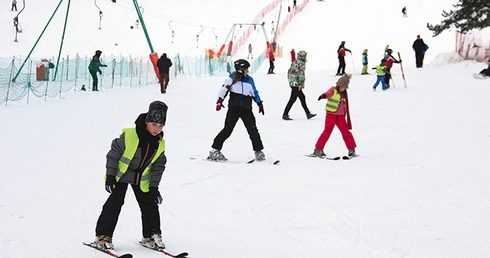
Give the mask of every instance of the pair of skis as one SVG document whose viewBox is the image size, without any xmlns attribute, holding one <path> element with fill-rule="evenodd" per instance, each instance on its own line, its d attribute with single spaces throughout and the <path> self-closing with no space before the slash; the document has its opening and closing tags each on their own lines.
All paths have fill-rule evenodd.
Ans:
<svg viewBox="0 0 490 258">
<path fill-rule="evenodd" d="M 247 164 L 251 164 L 256 162 L 259 163 L 263 163 L 275 165 L 279 165 L 280 164 L 280 160 L 273 160 L 272 162 L 267 160 L 263 161 L 259 161 L 255 159 L 252 159 L 248 161 L 244 162 L 236 161 L 232 161 L 228 160 L 224 161 L 215 160 L 204 158 L 202 159 L 198 158 L 192 157 L 189 159 L 194 160 L 202 160 L 211 162 L 228 163 L 235 163 L 242 164 L 246 163 Z"/>
<path fill-rule="evenodd" d="M 128 253 L 124 254 L 120 254 L 114 250 L 102 248 L 93 242 L 89 243 L 82 242 L 83 244 L 84 245 L 95 249 L 109 255 L 113 257 L 124 258 L 132 258 L 133 256 L 132 254 Z M 188 252 L 184 252 L 177 254 L 176 254 L 169 252 L 164 249 L 156 249 L 144 246 L 142 246 L 149 249 L 160 252 L 170 257 L 179 258 L 184 258 L 188 256 Z"/>
<path fill-rule="evenodd" d="M 354 156 L 346 156 L 348 155 L 343 156 L 327 157 L 328 156 L 322 157 L 320 157 L 316 155 L 312 154 L 307 154 L 309 155 L 304 155 L 308 157 L 313 157 L 322 159 L 333 160 L 337 161 L 338 160 L 349 160 L 353 158 L 358 156 L 357 154 Z"/>
</svg>

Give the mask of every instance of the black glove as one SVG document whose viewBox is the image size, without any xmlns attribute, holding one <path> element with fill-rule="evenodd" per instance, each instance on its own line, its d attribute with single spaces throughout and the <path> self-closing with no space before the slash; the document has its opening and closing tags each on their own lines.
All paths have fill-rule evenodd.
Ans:
<svg viewBox="0 0 490 258">
<path fill-rule="evenodd" d="M 115 176 L 109 175 L 107 175 L 106 178 L 105 185 L 105 189 L 108 193 L 112 193 L 112 192 L 115 187 L 116 181 Z"/>
<path fill-rule="evenodd" d="M 99 68 L 98 73 L 101 74 L 102 74 L 101 70 Z"/>
<path fill-rule="evenodd" d="M 222 105 L 223 99 L 219 98 L 216 103 L 216 111 L 218 111 L 223 107 L 224 107 L 223 103 Z"/>
<path fill-rule="evenodd" d="M 326 95 L 325 94 L 321 94 L 318 98 L 318 101 L 322 100 L 320 99 L 325 99 L 326 97 Z"/>
<path fill-rule="evenodd" d="M 155 201 L 155 203 L 159 205 L 163 202 L 163 198 L 160 193 L 158 189 L 158 187 L 150 187 L 149 193 L 151 198 Z"/>
<path fill-rule="evenodd" d="M 263 106 L 263 102 L 260 102 L 258 105 L 259 109 L 259 113 L 262 113 L 262 115 L 265 115 L 264 107 Z"/>
</svg>

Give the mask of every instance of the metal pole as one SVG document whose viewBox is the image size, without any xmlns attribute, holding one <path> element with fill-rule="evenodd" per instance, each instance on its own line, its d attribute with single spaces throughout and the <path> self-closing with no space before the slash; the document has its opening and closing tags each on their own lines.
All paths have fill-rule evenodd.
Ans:
<svg viewBox="0 0 490 258">
<path fill-rule="evenodd" d="M 55 10 L 48 21 L 41 34 L 36 41 L 33 47 L 30 51 L 14 77 L 12 81 L 15 82 L 15 81 L 20 73 L 25 64 L 29 59 L 29 58 L 39 41 L 50 23 L 57 11 L 63 1 L 64 0 L 60 0 L 60 1 Z"/>
</svg>

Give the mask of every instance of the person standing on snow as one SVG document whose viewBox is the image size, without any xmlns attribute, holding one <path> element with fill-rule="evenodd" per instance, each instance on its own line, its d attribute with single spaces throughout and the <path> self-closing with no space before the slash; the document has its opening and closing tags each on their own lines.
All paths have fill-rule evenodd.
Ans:
<svg viewBox="0 0 490 258">
<path fill-rule="evenodd" d="M 367 70 L 368 70 L 368 49 L 364 49 L 363 53 L 362 54 L 362 62 L 363 66 L 361 74 L 364 75 L 369 74 Z"/>
<path fill-rule="evenodd" d="M 350 119 L 349 107 L 347 91 L 350 82 L 351 74 L 345 74 L 337 80 L 336 86 L 332 87 L 324 93 L 319 96 L 318 100 L 327 99 L 326 110 L 326 115 L 324 129 L 316 142 L 314 151 L 311 156 L 314 156 L 322 158 L 326 158 L 326 155 L 323 150 L 335 126 L 339 129 L 345 144 L 348 149 L 348 156 L 353 157 L 357 156 L 355 149 L 357 146 L 351 131 L 352 127 Z"/>
<path fill-rule="evenodd" d="M 269 49 L 268 51 L 268 55 L 269 61 L 270 66 L 267 74 L 274 74 L 274 69 L 275 67 L 274 62 L 275 60 L 274 51 L 273 49 Z"/>
<path fill-rule="evenodd" d="M 252 51 L 252 47 L 251 43 L 249 43 L 248 48 L 248 54 L 247 59 L 253 59 Z"/>
<path fill-rule="evenodd" d="M 11 11 L 14 11 L 14 8 L 16 12 L 17 10 L 17 1 L 16 0 L 12 0 L 12 4 Z"/>
<path fill-rule="evenodd" d="M 403 17 L 407 17 L 407 8 L 404 6 L 402 9 L 402 11 Z"/>
<path fill-rule="evenodd" d="M 103 64 L 100 62 L 100 58 L 102 51 L 98 50 L 97 50 L 91 60 L 88 68 L 90 73 L 93 80 L 93 84 L 92 91 L 98 91 L 98 83 L 97 72 L 102 75 L 102 71 L 100 69 L 100 67 L 107 67 L 107 65 Z"/>
<path fill-rule="evenodd" d="M 415 41 L 413 43 L 412 47 L 415 53 L 416 61 L 416 67 L 418 68 L 422 68 L 423 66 L 423 62 L 425 54 L 425 52 L 428 48 L 428 47 L 424 42 L 422 38 L 420 38 L 420 35 L 417 35 L 417 37 Z"/>
<path fill-rule="evenodd" d="M 221 151 L 224 143 L 232 133 L 235 126 L 240 118 L 245 126 L 251 140 L 253 149 L 255 153 L 255 159 L 258 161 L 265 161 L 265 155 L 262 151 L 264 147 L 256 124 L 256 120 L 252 111 L 252 101 L 258 104 L 260 114 L 264 115 L 264 110 L 263 103 L 255 86 L 253 78 L 247 74 L 250 63 L 242 58 L 234 62 L 235 72 L 227 78 L 225 80 L 218 94 L 218 99 L 216 103 L 216 111 L 220 111 L 223 106 L 223 101 L 229 93 L 228 109 L 223 128 L 214 139 L 211 150 L 207 159 L 215 161 L 228 161 Z"/>
<path fill-rule="evenodd" d="M 390 88 L 391 70 L 393 63 L 400 63 L 403 61 L 401 60 L 396 60 L 392 55 L 393 52 L 392 49 L 388 49 L 386 53 L 387 53 L 385 58 L 386 68 L 385 77 L 386 89 Z"/>
<path fill-rule="evenodd" d="M 172 65 L 172 61 L 168 58 L 166 53 L 163 53 L 162 55 L 157 62 L 157 66 L 159 70 L 159 82 L 162 94 L 166 93 L 167 88 L 169 81 L 169 70 Z"/>
<path fill-rule="evenodd" d="M 373 90 L 376 91 L 376 89 L 380 82 L 382 85 L 382 89 L 384 92 L 387 88 L 385 80 L 386 69 L 386 60 L 384 59 L 382 59 L 380 64 L 374 68 L 372 68 L 376 70 L 377 79 L 374 85 L 373 86 Z"/>
<path fill-rule="evenodd" d="M 345 41 L 342 41 L 337 51 L 338 55 L 339 63 L 339 67 L 338 67 L 336 75 L 342 75 L 345 73 L 345 69 L 346 65 L 345 60 L 346 51 L 350 52 L 351 54 L 351 50 L 345 48 Z"/>
<path fill-rule="evenodd" d="M 287 104 L 283 113 L 282 120 L 292 120 L 288 114 L 294 103 L 299 98 L 302 106 L 306 114 L 307 120 L 317 115 L 316 114 L 312 114 L 308 108 L 306 102 L 306 98 L 303 92 L 305 85 L 305 66 L 307 53 L 302 50 L 297 53 L 297 59 L 293 62 L 292 62 L 288 71 L 288 79 L 291 90 L 290 98 Z"/>
<path fill-rule="evenodd" d="M 166 123 L 167 105 L 160 101 L 154 101 L 149 106 L 149 112 L 141 114 L 137 117 L 134 128 L 124 128 L 120 136 L 112 141 L 111 148 L 107 155 L 105 182 L 105 190 L 111 194 L 103 206 L 102 211 L 97 221 L 95 245 L 100 249 L 114 249 L 112 239 L 128 186 L 131 186 L 141 211 L 142 227 L 143 238 L 141 242 L 143 246 L 155 249 L 164 249 L 165 246 L 161 236 L 160 217 L 158 206 L 163 200 L 158 188 L 164 171 L 167 160 L 165 154 L 165 142 L 162 131 Z"/>
</svg>

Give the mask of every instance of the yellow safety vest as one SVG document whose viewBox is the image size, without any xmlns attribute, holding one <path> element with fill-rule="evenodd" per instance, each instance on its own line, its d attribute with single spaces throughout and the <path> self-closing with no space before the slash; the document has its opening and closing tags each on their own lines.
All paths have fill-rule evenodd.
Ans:
<svg viewBox="0 0 490 258">
<path fill-rule="evenodd" d="M 378 65 L 376 68 L 376 74 L 379 76 L 384 76 L 385 74 L 386 66 L 384 66 Z"/>
<path fill-rule="evenodd" d="M 138 146 L 139 140 L 137 133 L 135 128 L 126 128 L 122 130 L 125 135 L 125 149 L 118 163 L 118 171 L 116 177 L 116 183 L 121 178 L 128 169 L 131 162 L 136 152 Z M 144 192 L 149 192 L 150 182 L 149 178 L 151 173 L 151 168 L 153 164 L 160 156 L 164 152 L 165 148 L 165 142 L 163 138 L 159 144 L 158 148 L 154 156 L 151 161 L 148 165 L 144 170 L 140 182 L 140 189 Z"/>
<path fill-rule="evenodd" d="M 338 109 L 340 105 L 341 97 L 339 93 L 336 89 L 334 89 L 334 93 L 331 98 L 328 99 L 326 104 L 326 108 L 325 109 L 330 112 L 336 112 Z"/>
</svg>

